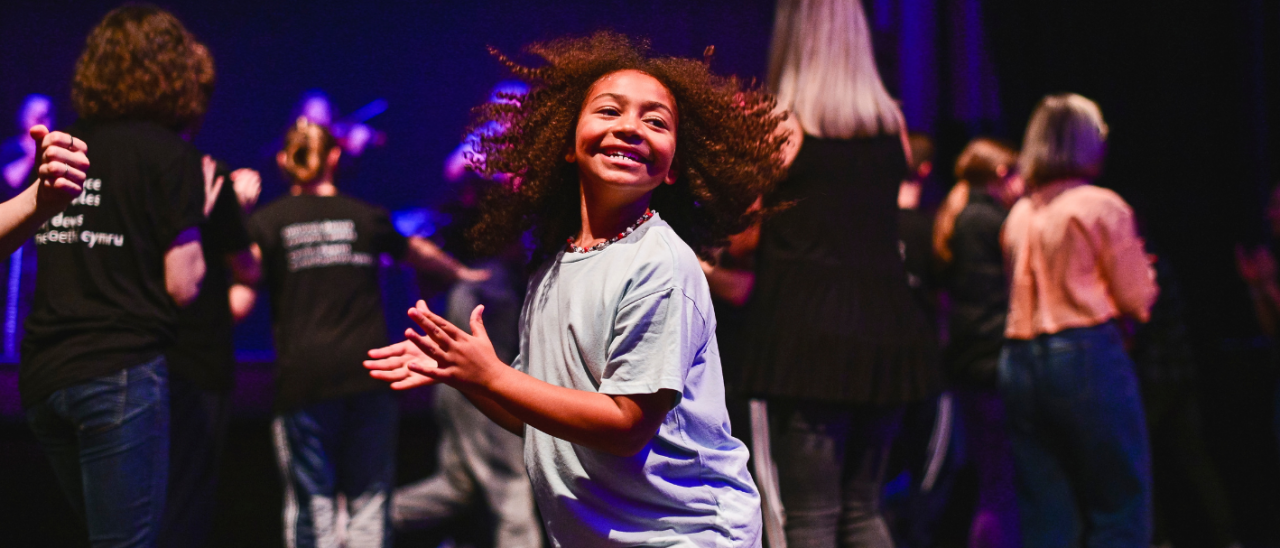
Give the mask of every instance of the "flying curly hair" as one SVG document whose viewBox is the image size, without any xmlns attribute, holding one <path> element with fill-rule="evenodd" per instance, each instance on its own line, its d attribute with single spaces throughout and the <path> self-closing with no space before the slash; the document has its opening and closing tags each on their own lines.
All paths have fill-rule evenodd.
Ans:
<svg viewBox="0 0 1280 548">
<path fill-rule="evenodd" d="M 605 75 L 624 70 L 637 70 L 658 79 L 674 97 L 679 115 L 674 166 L 679 175 L 673 185 L 661 185 L 652 193 L 651 206 L 696 252 L 703 253 L 751 225 L 758 213 L 748 211 L 756 198 L 768 192 L 785 173 L 779 151 L 787 136 L 774 131 L 786 115 L 774 112 L 775 99 L 754 86 L 743 87 L 736 78 L 716 76 L 703 61 L 651 55 L 647 43 L 605 30 L 584 38 L 566 38 L 531 45 L 526 50 L 546 61 L 540 67 L 526 67 L 490 47 L 490 52 L 531 87 L 527 95 L 514 95 L 476 107 L 469 133 L 479 136 L 471 166 L 483 177 L 509 181 L 493 188 L 484 199 L 480 221 L 470 233 L 478 252 L 495 253 L 530 229 L 535 242 L 533 265 L 554 254 L 580 227 L 580 190 L 577 167 L 566 160 L 566 150 L 571 150 L 579 115 L 591 87 Z"/>
</svg>

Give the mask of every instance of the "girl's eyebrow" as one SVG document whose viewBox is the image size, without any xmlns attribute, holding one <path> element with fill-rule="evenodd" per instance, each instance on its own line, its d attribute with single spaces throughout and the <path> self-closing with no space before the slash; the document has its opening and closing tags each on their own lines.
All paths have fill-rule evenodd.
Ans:
<svg viewBox="0 0 1280 548">
<path fill-rule="evenodd" d="M 675 117 L 675 113 L 673 109 L 666 104 L 660 101 L 646 101 L 641 105 L 643 110 L 656 110 L 660 109 L 666 111 L 668 115 Z M 609 98 L 621 103 L 625 103 L 629 102 L 627 97 L 619 94 L 608 92 L 603 92 L 590 99 L 590 102 L 594 102 L 602 98 Z"/>
</svg>

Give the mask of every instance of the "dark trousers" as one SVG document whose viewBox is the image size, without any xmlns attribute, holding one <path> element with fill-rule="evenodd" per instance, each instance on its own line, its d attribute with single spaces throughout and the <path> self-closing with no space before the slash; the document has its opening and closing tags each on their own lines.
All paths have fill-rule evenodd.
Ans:
<svg viewBox="0 0 1280 548">
<path fill-rule="evenodd" d="M 1173 541 L 1174 545 L 1203 546 L 1210 548 L 1223 548 L 1234 542 L 1229 504 L 1216 468 L 1210 458 L 1203 437 L 1197 385 L 1192 380 L 1144 382 L 1142 386 L 1144 403 L 1151 440 L 1154 481 L 1154 539 L 1158 544 Z"/>
<path fill-rule="evenodd" d="M 167 369 L 164 358 L 160 357 L 144 364 L 125 369 L 59 390 L 25 412 L 28 424 L 51 461 L 56 476 L 73 509 L 85 518 L 91 545 L 95 547 L 149 547 L 155 545 L 158 526 L 165 503 L 169 449 L 169 397 Z"/>
<path fill-rule="evenodd" d="M 161 548 L 199 548 L 205 546 L 211 534 L 216 501 L 217 473 L 228 428 L 230 392 L 206 391 L 176 375 L 171 378 L 170 391 L 170 464 L 167 503 L 158 543 Z"/>
<path fill-rule="evenodd" d="M 1019 529 L 1014 464 L 1011 445 L 1006 429 L 1004 403 L 994 390 L 963 389 L 955 391 L 964 422 L 968 453 L 978 475 L 978 496 L 968 539 L 968 548 L 1017 548 L 1023 544 Z"/>
<path fill-rule="evenodd" d="M 1114 322 L 1093 327 L 1071 329 L 1027 341 L 1009 340 L 1002 351 L 999 374 L 1000 389 L 1005 403 L 1014 458 L 1022 534 L 1025 546 L 1040 548 L 1083 546 L 1090 548 L 1115 547 L 1148 548 L 1151 538 L 1151 471 L 1146 424 L 1133 363 L 1126 353 Z"/>
<path fill-rule="evenodd" d="M 891 446 L 901 427 L 903 411 L 901 406 L 874 407 L 769 401 L 773 453 L 778 471 L 779 491 L 786 517 L 786 537 L 789 548 L 893 547 L 893 540 L 880 512 L 880 499 Z"/>
</svg>

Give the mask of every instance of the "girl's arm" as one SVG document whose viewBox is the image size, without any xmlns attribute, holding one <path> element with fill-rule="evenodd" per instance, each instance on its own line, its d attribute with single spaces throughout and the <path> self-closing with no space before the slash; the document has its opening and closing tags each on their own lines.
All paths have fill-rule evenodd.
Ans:
<svg viewBox="0 0 1280 548">
<path fill-rule="evenodd" d="M 420 300 L 409 316 L 425 331 L 426 337 L 410 330 L 408 339 L 438 363 L 437 368 L 416 363 L 408 364 L 409 369 L 437 381 L 455 386 L 480 406 L 488 400 L 524 424 L 573 443 L 619 456 L 632 456 L 642 450 L 657 432 L 667 413 L 675 403 L 675 391 L 661 390 L 653 394 L 610 395 L 571 389 L 550 384 L 509 367 L 498 359 L 486 332 L 481 318 L 483 306 L 477 307 L 471 315 L 472 336 L 430 311 Z"/>
</svg>

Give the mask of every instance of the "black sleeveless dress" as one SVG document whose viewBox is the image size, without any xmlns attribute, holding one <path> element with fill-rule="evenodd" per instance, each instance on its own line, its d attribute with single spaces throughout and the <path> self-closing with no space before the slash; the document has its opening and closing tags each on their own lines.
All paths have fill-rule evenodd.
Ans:
<svg viewBox="0 0 1280 548">
<path fill-rule="evenodd" d="M 746 312 L 742 387 L 756 397 L 801 399 L 828 403 L 892 405 L 920 400 L 935 393 L 941 387 L 936 336 L 912 298 L 899 246 L 897 192 L 907 169 L 903 148 L 897 135 L 850 139 L 822 139 L 807 135 L 787 177 L 767 200 L 769 204 L 793 202 L 791 207 L 764 221 L 757 253 L 755 288 Z"/>
</svg>

